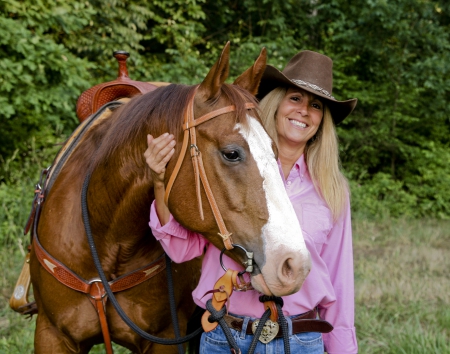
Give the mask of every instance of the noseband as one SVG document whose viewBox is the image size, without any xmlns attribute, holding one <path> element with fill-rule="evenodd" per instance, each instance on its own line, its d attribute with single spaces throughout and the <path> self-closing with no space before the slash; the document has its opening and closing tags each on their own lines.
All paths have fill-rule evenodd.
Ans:
<svg viewBox="0 0 450 354">
<path fill-rule="evenodd" d="M 168 205 L 169 195 L 180 169 L 189 144 L 189 137 L 191 143 L 189 147 L 194 170 L 198 207 L 201 219 L 204 220 L 203 210 L 201 197 L 200 182 L 204 189 L 212 211 L 220 232 L 218 233 L 223 240 L 224 245 L 227 250 L 234 249 L 231 234 L 227 229 L 211 189 L 205 172 L 201 153 L 197 145 L 196 132 L 195 127 L 211 119 L 236 110 L 236 106 L 232 105 L 221 108 L 208 113 L 196 119 L 194 117 L 194 100 L 198 85 L 193 92 L 184 114 L 184 121 L 183 126 L 184 134 L 182 148 L 174 169 L 167 185 L 164 200 L 166 205 Z M 245 103 L 245 109 L 251 109 L 255 108 L 254 103 Z"/>
</svg>

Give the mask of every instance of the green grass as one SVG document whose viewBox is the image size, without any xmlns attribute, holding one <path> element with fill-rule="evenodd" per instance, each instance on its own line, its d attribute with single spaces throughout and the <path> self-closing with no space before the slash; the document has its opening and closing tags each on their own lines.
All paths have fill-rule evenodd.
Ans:
<svg viewBox="0 0 450 354">
<path fill-rule="evenodd" d="M 353 224 L 354 239 L 356 300 L 356 324 L 360 353 L 382 354 L 450 354 L 450 221 L 404 220 L 386 219 L 378 222 L 363 220 L 355 220 Z M 7 248 L 3 246 L 0 251 L 0 265 L 3 270 L 0 283 L 2 294 L 0 301 L 0 354 L 33 353 L 33 340 L 34 320 L 28 320 L 10 310 L 8 306 L 8 301 L 21 267 L 23 258 L 19 251 L 21 247 L 17 246 Z M 104 347 L 100 345 L 95 347 L 92 353 L 104 353 Z M 129 353 L 115 345 L 115 354 Z"/>
<path fill-rule="evenodd" d="M 354 221 L 354 242 L 356 297 L 356 329 L 361 353 L 398 353 L 419 354 L 437 353 L 441 354 L 450 353 L 450 221 L 405 220 L 392 220 L 388 219 L 381 222 Z"/>
</svg>

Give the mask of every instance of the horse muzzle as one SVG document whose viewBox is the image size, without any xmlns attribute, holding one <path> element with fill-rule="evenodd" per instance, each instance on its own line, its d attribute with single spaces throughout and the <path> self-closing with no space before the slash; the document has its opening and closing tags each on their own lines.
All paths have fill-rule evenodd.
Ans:
<svg viewBox="0 0 450 354">
<path fill-rule="evenodd" d="M 309 251 L 299 253 L 289 253 L 283 252 L 281 258 L 277 251 L 269 256 L 264 266 L 260 269 L 255 265 L 255 269 L 252 275 L 252 286 L 257 290 L 267 295 L 282 296 L 286 296 L 298 292 L 310 271 L 311 267 L 311 259 Z"/>
</svg>

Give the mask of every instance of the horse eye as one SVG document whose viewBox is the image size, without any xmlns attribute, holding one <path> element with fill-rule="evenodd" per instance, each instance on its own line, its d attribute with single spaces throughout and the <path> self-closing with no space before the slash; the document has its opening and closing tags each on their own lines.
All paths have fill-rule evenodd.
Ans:
<svg viewBox="0 0 450 354">
<path fill-rule="evenodd" d="M 239 161 L 241 159 L 238 151 L 234 150 L 230 150 L 232 151 L 222 152 L 223 157 L 227 160 L 233 162 Z"/>
</svg>

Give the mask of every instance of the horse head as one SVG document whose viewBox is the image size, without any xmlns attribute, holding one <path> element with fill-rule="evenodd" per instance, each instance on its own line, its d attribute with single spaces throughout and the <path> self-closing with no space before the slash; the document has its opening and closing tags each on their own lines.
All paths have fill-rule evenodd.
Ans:
<svg viewBox="0 0 450 354">
<path fill-rule="evenodd" d="M 196 141 L 191 143 L 191 154 L 178 151 L 180 162 L 178 177 L 173 183 L 168 201 L 169 210 L 179 222 L 187 228 L 202 234 L 219 249 L 224 248 L 223 236 L 220 232 L 205 188 L 195 188 L 194 174 L 198 174 L 191 162 L 194 155 L 201 154 L 205 173 L 225 227 L 232 235 L 233 242 L 254 253 L 254 268 L 251 274 L 252 285 L 258 291 L 279 296 L 291 294 L 299 290 L 310 269 L 310 255 L 306 248 L 298 220 L 286 192 L 276 160 L 276 149 L 273 142 L 265 130 L 255 108 L 255 96 L 266 65 L 266 52 L 264 48 L 253 65 L 234 81 L 233 85 L 225 84 L 229 71 L 229 42 L 223 50 L 221 55 L 197 89 L 191 92 L 194 97 L 192 105 L 193 118 L 203 122 L 196 126 Z M 239 263 L 245 264 L 246 256 L 238 247 L 227 251 L 227 255 Z M 176 168 L 176 158 L 167 165 L 167 179 Z M 220 115 L 214 119 L 204 120 L 205 115 L 218 110 Z M 177 135 L 177 146 L 183 145 L 183 132 Z M 231 105 L 235 106 L 233 110 L 220 110 Z"/>
</svg>

